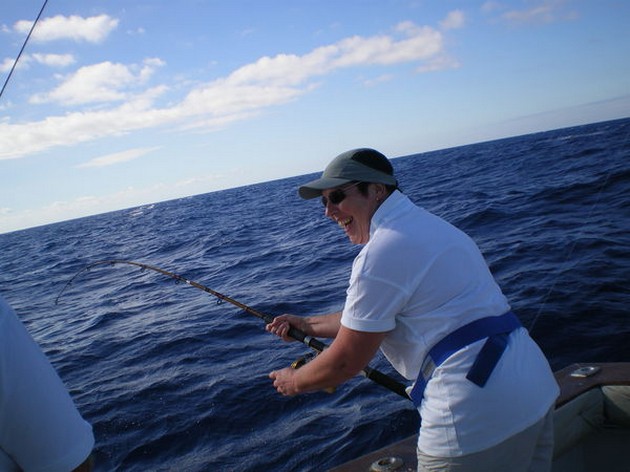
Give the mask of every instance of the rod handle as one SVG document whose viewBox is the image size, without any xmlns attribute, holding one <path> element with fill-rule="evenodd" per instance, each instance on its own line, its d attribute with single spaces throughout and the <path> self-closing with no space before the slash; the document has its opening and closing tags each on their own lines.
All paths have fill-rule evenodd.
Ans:
<svg viewBox="0 0 630 472">
<path fill-rule="evenodd" d="M 368 366 L 363 369 L 363 374 L 369 379 L 385 387 L 404 398 L 408 400 L 410 398 L 406 390 L 406 386 L 389 376 L 383 373 Z"/>
<path fill-rule="evenodd" d="M 362 370 L 362 374 L 367 378 L 385 387 L 404 398 L 409 399 L 405 385 L 385 374 L 368 366 L 367 366 Z M 303 332 L 295 328 L 291 327 L 288 332 L 289 336 L 299 341 L 320 352 L 321 352 L 327 347 L 324 343 L 317 339 L 309 336 Z"/>
<path fill-rule="evenodd" d="M 310 336 L 300 330 L 293 327 L 289 327 L 288 336 L 301 342 L 305 344 L 309 347 L 319 352 L 321 352 L 326 348 L 326 344 L 316 338 Z"/>
</svg>

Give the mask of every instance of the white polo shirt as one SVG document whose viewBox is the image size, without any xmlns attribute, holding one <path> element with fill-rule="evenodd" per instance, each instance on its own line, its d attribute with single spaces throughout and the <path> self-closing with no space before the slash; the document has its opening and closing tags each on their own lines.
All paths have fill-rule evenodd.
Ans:
<svg viewBox="0 0 630 472">
<path fill-rule="evenodd" d="M 94 438 L 91 426 L 81 417 L 65 387 L 53 367 L 7 303 L 0 297 L 0 471 L 24 470 L 46 472 L 66 472 L 79 466 L 90 454 L 94 445 Z"/>
<path fill-rule="evenodd" d="M 381 346 L 383 353 L 401 375 L 415 382 L 420 367 L 430 348 L 452 331 L 479 318 L 501 315 L 510 309 L 508 302 L 493 278 L 477 245 L 464 233 L 445 221 L 415 205 L 397 190 L 381 206 L 372 218 L 369 240 L 354 261 L 341 322 L 345 327 L 358 331 L 373 332 L 389 332 Z M 476 452 L 492 446 L 532 425 L 545 415 L 554 402 L 559 390 L 545 357 L 523 328 L 512 333 L 507 348 L 485 386 L 481 388 L 464 378 L 485 340 L 474 343 L 449 357 L 434 373 L 426 388 L 423 401 L 419 409 L 422 419 L 419 441 L 419 448 L 428 455 L 449 457 Z"/>
</svg>

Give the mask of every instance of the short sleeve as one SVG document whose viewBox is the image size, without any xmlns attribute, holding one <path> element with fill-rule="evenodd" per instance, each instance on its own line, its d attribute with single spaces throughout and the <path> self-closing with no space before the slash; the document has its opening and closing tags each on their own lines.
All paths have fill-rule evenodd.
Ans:
<svg viewBox="0 0 630 472">
<path fill-rule="evenodd" d="M 89 455 L 94 445 L 94 438 L 91 426 L 81 416 L 61 380 L 41 349 L 29 334 L 10 307 L 0 298 L 0 448 L 24 470 L 46 472 L 68 471 L 80 465 Z"/>
</svg>

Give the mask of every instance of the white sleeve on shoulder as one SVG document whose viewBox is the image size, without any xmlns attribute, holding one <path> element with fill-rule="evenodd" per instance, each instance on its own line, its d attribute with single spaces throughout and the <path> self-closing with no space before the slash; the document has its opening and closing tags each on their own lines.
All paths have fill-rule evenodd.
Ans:
<svg viewBox="0 0 630 472">
<path fill-rule="evenodd" d="M 39 346 L 32 338 L 9 305 L 0 298 L 0 466 L 7 462 L 7 456 L 22 470 L 45 472 L 69 471 L 80 465 L 90 454 L 94 445 L 94 438 L 91 426 L 81 416 L 57 373 Z"/>
</svg>

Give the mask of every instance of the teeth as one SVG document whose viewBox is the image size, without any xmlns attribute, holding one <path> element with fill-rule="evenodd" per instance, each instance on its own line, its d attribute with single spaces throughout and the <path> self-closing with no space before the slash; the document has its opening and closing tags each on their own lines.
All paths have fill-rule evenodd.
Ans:
<svg viewBox="0 0 630 472">
<path fill-rule="evenodd" d="M 344 228 L 352 222 L 352 218 L 350 217 L 344 220 L 337 220 L 338 225 L 342 228 Z"/>
</svg>

